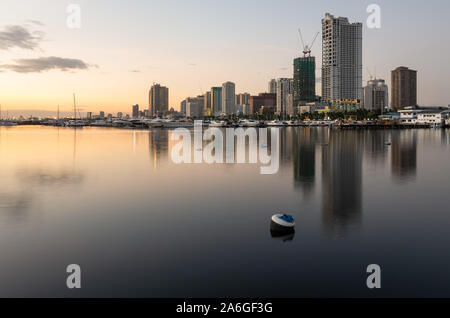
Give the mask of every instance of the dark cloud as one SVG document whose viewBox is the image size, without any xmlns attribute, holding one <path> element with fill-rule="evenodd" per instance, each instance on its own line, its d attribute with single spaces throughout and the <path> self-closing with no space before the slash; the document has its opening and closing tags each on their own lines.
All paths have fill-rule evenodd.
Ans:
<svg viewBox="0 0 450 318">
<path fill-rule="evenodd" d="M 14 60 L 16 64 L 6 64 L 0 65 L 0 71 L 11 71 L 19 73 L 39 73 L 56 69 L 61 71 L 82 70 L 86 70 L 92 67 L 97 67 L 96 65 L 92 65 L 78 59 L 74 59 L 57 57 L 41 57 L 34 59 L 18 59 Z"/>
<path fill-rule="evenodd" d="M 0 30 L 0 50 L 8 50 L 12 48 L 19 48 L 33 50 L 37 49 L 44 36 L 44 33 L 39 31 L 30 31 L 27 27 L 18 25 L 11 25 L 3 28 L 3 30 Z"/>
</svg>

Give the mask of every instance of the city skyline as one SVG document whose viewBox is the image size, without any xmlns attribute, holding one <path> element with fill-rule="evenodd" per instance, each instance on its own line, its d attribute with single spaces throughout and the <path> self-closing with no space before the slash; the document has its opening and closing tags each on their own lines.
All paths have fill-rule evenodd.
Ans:
<svg viewBox="0 0 450 318">
<path fill-rule="evenodd" d="M 48 0 L 45 7 L 36 2 L 1 2 L 9 10 L 2 10 L 0 30 L 2 35 L 12 35 L 14 30 L 28 32 L 30 48 L 15 42 L 0 42 L 0 104 L 12 114 L 17 110 L 55 111 L 60 104 L 62 113 L 70 112 L 72 93 L 76 92 L 80 111 L 97 113 L 101 110 L 111 113 L 130 112 L 132 104 L 148 105 L 148 91 L 154 81 L 169 88 L 169 107 L 179 111 L 181 101 L 187 97 L 200 95 L 228 81 L 236 83 L 236 93 L 247 92 L 254 96 L 267 91 L 267 82 L 273 78 L 292 78 L 293 60 L 302 56 L 302 48 L 296 29 L 300 27 L 307 38 L 321 29 L 321 20 L 327 11 L 335 16 L 347 17 L 350 22 L 363 22 L 363 84 L 369 80 L 369 71 L 384 80 L 390 88 L 390 72 L 398 66 L 406 66 L 419 71 L 418 84 L 418 104 L 426 106 L 444 106 L 450 104 L 450 93 L 445 89 L 450 67 L 443 62 L 449 44 L 441 42 L 437 36 L 428 36 L 434 29 L 450 25 L 445 18 L 446 10 L 450 5 L 443 1 L 433 1 L 437 5 L 427 8 L 418 2 L 406 16 L 402 8 L 407 2 L 395 3 L 380 1 L 382 24 L 381 29 L 368 29 L 366 23 L 368 2 L 352 1 L 353 5 L 344 10 L 332 1 L 306 5 L 284 0 L 285 6 L 302 7 L 304 10 L 285 10 L 263 1 L 230 2 L 228 7 L 215 1 L 209 8 L 201 1 L 183 2 L 173 1 L 169 4 L 153 4 L 162 17 L 152 15 L 150 23 L 143 18 L 150 5 L 138 0 L 121 12 L 119 1 L 79 2 L 82 10 L 82 28 L 74 30 L 66 27 L 66 4 Z M 170 9 L 175 4 L 184 12 L 196 16 L 198 10 L 213 14 L 216 18 L 202 22 L 191 18 L 187 26 L 182 17 Z M 247 12 L 245 21 L 238 20 L 229 28 L 225 18 L 234 8 L 239 7 Z M 320 78 L 322 61 L 321 54 L 322 50 L 319 39 L 311 55 L 316 57 L 316 78 Z M 253 5 L 266 23 L 253 24 L 256 18 L 249 14 Z M 417 32 L 409 32 L 419 18 L 424 21 Z M 421 52 L 430 52 L 435 57 L 424 56 Z M 316 92 L 321 93 L 321 85 L 317 82 Z M 211 38 L 211 34 L 216 34 L 218 38 Z M 35 64 L 23 65 L 24 61 Z"/>
</svg>

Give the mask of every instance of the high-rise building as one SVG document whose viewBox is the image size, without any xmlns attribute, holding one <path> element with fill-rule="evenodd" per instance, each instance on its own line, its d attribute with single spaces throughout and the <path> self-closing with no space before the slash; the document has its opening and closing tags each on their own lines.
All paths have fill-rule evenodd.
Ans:
<svg viewBox="0 0 450 318">
<path fill-rule="evenodd" d="M 222 87 L 212 87 L 211 90 L 211 111 L 213 116 L 217 116 L 221 115 L 222 111 Z"/>
<path fill-rule="evenodd" d="M 222 114 L 226 116 L 231 115 L 235 112 L 235 84 L 231 82 L 227 82 L 222 84 Z"/>
<path fill-rule="evenodd" d="M 314 102 L 316 99 L 316 82 L 315 69 L 316 71 L 315 57 L 305 56 L 294 59 L 293 98 L 293 106 L 296 107 L 300 104 L 305 104 L 309 102 Z"/>
<path fill-rule="evenodd" d="M 293 80 L 288 78 L 281 78 L 276 80 L 277 86 L 276 94 L 277 106 L 277 114 L 283 116 L 287 115 L 287 108 L 289 99 L 289 95 L 293 93 Z"/>
<path fill-rule="evenodd" d="M 362 107 L 367 110 L 371 110 L 382 111 L 388 107 L 389 100 L 388 86 L 386 85 L 384 80 L 380 79 L 376 79 L 368 81 L 367 86 L 363 88 Z"/>
<path fill-rule="evenodd" d="M 268 93 L 271 94 L 276 94 L 277 87 L 277 83 L 276 79 L 271 79 L 268 84 Z"/>
<path fill-rule="evenodd" d="M 132 118 L 138 118 L 139 116 L 139 106 L 140 105 L 136 104 L 132 106 Z"/>
<path fill-rule="evenodd" d="M 180 104 L 180 112 L 185 115 L 186 115 L 186 100 L 183 100 Z"/>
<path fill-rule="evenodd" d="M 397 110 L 409 106 L 417 106 L 417 71 L 410 69 L 406 67 L 399 67 L 391 72 L 391 80 L 392 98 L 391 105 L 392 109 Z"/>
<path fill-rule="evenodd" d="M 362 96 L 362 23 L 349 23 L 348 19 L 343 17 L 335 17 L 327 12 L 322 22 L 322 101 L 329 102 L 343 100 L 360 100 Z"/>
<path fill-rule="evenodd" d="M 211 116 L 211 91 L 204 93 L 204 104 L 203 111 L 205 116 Z"/>
<path fill-rule="evenodd" d="M 150 116 L 160 116 L 168 111 L 169 99 L 169 91 L 167 87 L 162 86 L 159 84 L 154 84 L 151 88 L 149 94 L 149 110 Z"/>
<path fill-rule="evenodd" d="M 186 99 L 186 117 L 195 118 L 199 118 L 203 117 L 204 111 L 204 96 L 202 95 L 203 96 L 199 96 L 192 98 L 190 97 Z"/>
<path fill-rule="evenodd" d="M 104 111 L 100 111 L 99 116 L 101 118 L 105 118 L 105 112 Z"/>
<path fill-rule="evenodd" d="M 236 94 L 236 105 L 240 105 L 244 106 L 245 105 L 249 105 L 250 94 L 248 93 L 242 93 L 240 94 Z"/>
<path fill-rule="evenodd" d="M 123 112 L 118 112 L 117 114 L 117 118 L 121 119 L 123 116 Z"/>
</svg>

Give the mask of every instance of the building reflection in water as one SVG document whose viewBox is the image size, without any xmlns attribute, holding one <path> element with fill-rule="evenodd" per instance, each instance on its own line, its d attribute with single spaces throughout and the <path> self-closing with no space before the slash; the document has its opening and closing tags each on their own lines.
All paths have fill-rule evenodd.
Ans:
<svg viewBox="0 0 450 318">
<path fill-rule="evenodd" d="M 402 182 L 414 179 L 416 175 L 417 163 L 417 130 L 394 130 L 392 134 L 391 165 L 393 178 Z"/>
<path fill-rule="evenodd" d="M 151 129 L 149 132 L 149 150 L 150 158 L 153 164 L 153 169 L 157 169 L 161 163 L 167 163 L 169 158 L 168 158 L 169 136 L 168 138 L 169 132 L 167 129 Z"/>
<path fill-rule="evenodd" d="M 326 234 L 332 236 L 340 236 L 345 235 L 349 228 L 358 228 L 361 222 L 362 208 L 362 135 L 357 131 L 341 131 L 331 130 L 329 137 L 329 145 L 322 148 L 322 189 L 323 203 L 322 220 L 323 228 Z"/>
<path fill-rule="evenodd" d="M 315 172 L 316 142 L 318 139 L 318 129 L 310 128 L 303 129 L 296 129 L 293 138 L 293 164 L 294 184 L 295 188 L 299 188 L 303 191 L 303 195 L 307 197 L 311 194 L 314 188 L 315 180 Z"/>
<path fill-rule="evenodd" d="M 384 130 L 363 130 L 364 140 L 364 154 L 368 161 L 370 165 L 376 165 L 380 164 L 383 165 L 386 161 L 388 157 L 389 143 L 389 138 L 388 133 Z"/>
</svg>

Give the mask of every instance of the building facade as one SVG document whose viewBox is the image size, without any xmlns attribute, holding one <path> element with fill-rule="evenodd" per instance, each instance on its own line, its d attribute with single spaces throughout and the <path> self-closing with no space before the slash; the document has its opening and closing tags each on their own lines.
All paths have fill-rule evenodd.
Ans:
<svg viewBox="0 0 450 318">
<path fill-rule="evenodd" d="M 211 110 L 212 116 L 217 116 L 221 115 L 222 111 L 222 87 L 212 87 L 211 92 Z"/>
<path fill-rule="evenodd" d="M 227 82 L 222 84 L 222 115 L 227 116 L 231 115 L 236 112 L 235 111 L 235 84 L 231 82 Z"/>
<path fill-rule="evenodd" d="M 140 105 L 136 104 L 132 106 L 132 118 L 137 118 L 141 117 L 139 115 L 139 106 Z"/>
<path fill-rule="evenodd" d="M 367 87 L 366 85 L 363 89 L 362 104 L 362 108 L 367 109 L 365 110 L 383 111 L 389 107 L 389 93 L 388 86 L 386 85 L 384 80 L 380 79 L 375 79 L 367 82 Z"/>
<path fill-rule="evenodd" d="M 290 94 L 293 94 L 293 80 L 288 78 L 281 78 L 276 81 L 277 85 L 276 95 L 277 105 L 277 114 L 283 116 L 287 115 L 287 112 L 289 97 Z"/>
<path fill-rule="evenodd" d="M 251 115 L 259 113 L 261 108 L 264 107 L 265 109 L 269 109 L 272 108 L 274 113 L 276 109 L 276 94 L 264 93 L 263 93 L 256 96 L 251 96 L 249 100 L 249 114 Z"/>
<path fill-rule="evenodd" d="M 362 23 L 349 23 L 348 19 L 343 17 L 335 17 L 327 12 L 322 22 L 322 100 L 327 102 L 343 100 L 360 100 L 362 97 Z"/>
<path fill-rule="evenodd" d="M 392 98 L 391 105 L 392 109 L 396 110 L 401 109 L 408 106 L 417 106 L 417 70 L 412 70 L 407 67 L 399 67 L 391 72 L 391 80 Z"/>
<path fill-rule="evenodd" d="M 316 79 L 315 72 L 316 68 L 315 57 L 306 56 L 294 59 L 294 67 L 293 90 L 293 101 L 294 107 L 308 103 L 316 101 Z"/>
<path fill-rule="evenodd" d="M 203 112 L 205 116 L 211 116 L 211 91 L 205 93 L 203 99 L 204 99 L 204 103 Z"/>
<path fill-rule="evenodd" d="M 168 112 L 169 98 L 169 91 L 167 87 L 162 86 L 159 84 L 154 84 L 151 88 L 149 94 L 149 114 L 151 117 L 156 116 L 161 116 Z"/>
<path fill-rule="evenodd" d="M 277 87 L 277 83 L 276 79 L 271 79 L 268 84 L 268 93 L 271 94 L 276 94 Z"/>
</svg>

